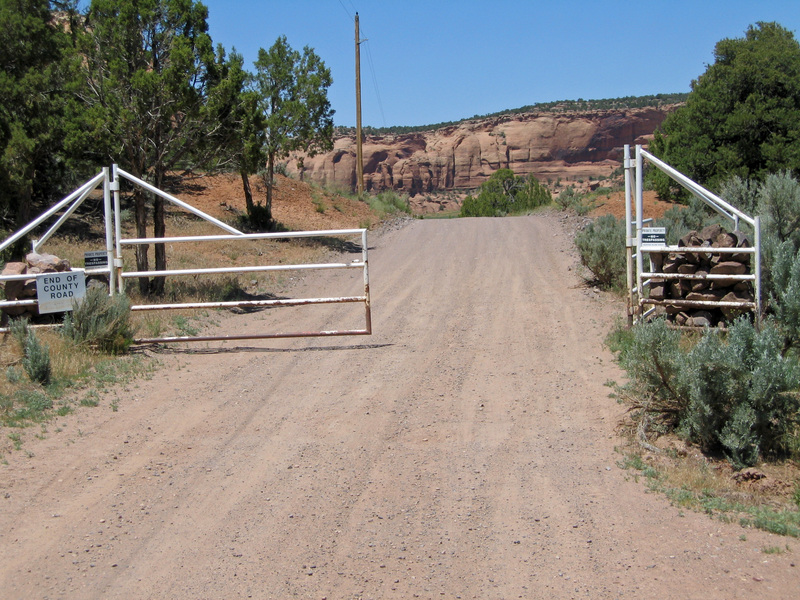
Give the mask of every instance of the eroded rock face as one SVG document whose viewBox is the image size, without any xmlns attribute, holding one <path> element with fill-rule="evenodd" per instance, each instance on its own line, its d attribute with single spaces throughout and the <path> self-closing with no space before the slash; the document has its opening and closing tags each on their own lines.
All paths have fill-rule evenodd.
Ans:
<svg viewBox="0 0 800 600">
<path fill-rule="evenodd" d="M 500 168 L 509 168 L 519 175 L 533 174 L 541 181 L 592 175 L 607 175 L 621 165 L 623 144 L 645 143 L 675 105 L 669 107 L 565 113 L 526 113 L 465 122 L 457 125 L 419 133 L 367 137 L 363 145 L 365 188 L 376 191 L 392 189 L 412 195 L 447 190 L 476 188 Z M 303 158 L 303 173 L 298 172 L 297 161 L 290 159 L 286 169 L 296 177 L 346 190 L 354 190 L 356 185 L 356 145 L 354 136 L 338 138 L 331 152 Z"/>
</svg>

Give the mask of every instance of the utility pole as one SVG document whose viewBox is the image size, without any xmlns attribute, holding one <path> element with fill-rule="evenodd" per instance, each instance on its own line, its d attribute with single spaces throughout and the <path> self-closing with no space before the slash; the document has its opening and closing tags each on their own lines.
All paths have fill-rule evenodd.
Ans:
<svg viewBox="0 0 800 600">
<path fill-rule="evenodd" d="M 357 152 L 357 190 L 360 195 L 364 192 L 363 163 L 361 116 L 361 92 L 360 69 L 360 44 L 361 42 L 359 28 L 359 16 L 357 12 L 355 15 L 355 54 L 356 84 L 356 130 Z"/>
</svg>

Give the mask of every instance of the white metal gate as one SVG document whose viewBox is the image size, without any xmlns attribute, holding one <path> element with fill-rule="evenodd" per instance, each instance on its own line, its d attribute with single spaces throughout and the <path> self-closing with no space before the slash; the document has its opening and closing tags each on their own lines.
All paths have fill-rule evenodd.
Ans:
<svg viewBox="0 0 800 600">
<path fill-rule="evenodd" d="M 360 269 L 363 273 L 363 295 L 349 296 L 230 301 L 226 302 L 162 303 L 132 305 L 132 311 L 146 311 L 213 308 L 306 306 L 339 303 L 362 303 L 364 308 L 364 328 L 309 331 L 252 333 L 243 335 L 153 337 L 136 339 L 137 342 L 177 342 L 331 336 L 370 335 L 372 331 L 369 280 L 367 229 L 354 229 L 246 234 L 113 165 L 111 171 L 107 168 L 26 226 L 9 237 L 0 246 L 0 252 L 30 232 L 60 211 L 66 209 L 60 217 L 40 239 L 32 242 L 34 252 L 39 252 L 45 243 L 99 185 L 103 183 L 103 197 L 107 266 L 88 269 L 72 268 L 87 275 L 103 275 L 108 278 L 110 295 L 124 293 L 126 279 L 145 277 L 174 277 L 204 275 L 335 269 Z M 188 242 L 210 243 L 231 240 L 239 241 L 284 238 L 303 238 L 360 235 L 361 259 L 346 263 L 290 264 L 215 267 L 192 269 L 176 269 L 144 271 L 126 270 L 122 251 L 124 247 L 148 244 L 172 244 Z M 147 190 L 224 230 L 226 234 L 216 235 L 150 238 L 125 238 L 122 233 L 120 195 L 120 186 L 122 179 Z M 38 299 L 0 301 L 0 309 L 6 307 L 37 305 Z M 0 276 L 0 281 L 31 280 L 32 274 Z"/>
<path fill-rule="evenodd" d="M 760 218 L 747 215 L 718 196 L 712 193 L 645 150 L 639 144 L 635 148 L 635 161 L 631 160 L 629 144 L 624 146 L 626 246 L 628 301 L 628 322 L 632 324 L 653 314 L 658 306 L 670 305 L 691 308 L 736 308 L 754 312 L 758 321 L 761 315 L 761 285 Z M 698 253 L 695 247 L 643 244 L 642 234 L 645 224 L 653 220 L 644 218 L 643 211 L 643 168 L 645 159 L 733 224 L 734 231 L 739 231 L 740 222 L 745 222 L 754 228 L 754 242 L 752 246 L 729 248 L 706 248 L 705 252 L 711 254 L 750 254 L 754 256 L 754 272 L 740 275 L 691 274 L 655 272 L 651 265 L 645 270 L 644 255 L 655 253 Z M 723 301 L 674 299 L 660 300 L 650 298 L 647 291 L 654 279 L 665 280 L 735 280 L 752 282 L 754 289 L 754 301 L 727 302 Z"/>
</svg>

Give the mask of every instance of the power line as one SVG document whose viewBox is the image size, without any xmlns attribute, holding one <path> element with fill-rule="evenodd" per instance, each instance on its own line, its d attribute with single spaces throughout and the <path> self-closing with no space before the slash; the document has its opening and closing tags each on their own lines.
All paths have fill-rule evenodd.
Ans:
<svg viewBox="0 0 800 600">
<path fill-rule="evenodd" d="M 363 29 L 361 29 L 363 39 L 367 52 L 367 57 L 374 89 L 384 128 L 387 126 L 376 74 L 370 47 L 366 42 L 368 41 L 364 35 Z M 354 14 L 358 13 L 355 6 L 351 0 L 347 0 L 352 8 L 352 14 L 342 0 L 338 0 L 339 4 L 346 13 L 350 19 L 354 21 Z"/>
<path fill-rule="evenodd" d="M 375 71 L 371 51 L 369 46 L 367 43 L 367 56 L 372 78 L 376 96 L 384 127 L 387 127 L 384 111 L 378 86 L 378 82 Z"/>
<path fill-rule="evenodd" d="M 342 8 L 351 20 L 355 20 L 353 16 L 341 0 L 339 0 L 339 4 L 340 4 Z M 353 11 L 356 12 L 358 11 Z"/>
</svg>

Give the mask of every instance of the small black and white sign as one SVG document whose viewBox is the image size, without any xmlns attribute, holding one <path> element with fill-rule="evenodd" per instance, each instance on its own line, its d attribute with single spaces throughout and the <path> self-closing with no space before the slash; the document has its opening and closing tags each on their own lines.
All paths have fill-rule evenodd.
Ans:
<svg viewBox="0 0 800 600">
<path fill-rule="evenodd" d="M 86 292 L 85 277 L 83 271 L 69 271 L 60 273 L 48 273 L 37 275 L 37 294 L 40 314 L 58 312 L 71 311 L 73 307 L 73 301 L 84 297 Z"/>
<path fill-rule="evenodd" d="M 84 266 L 88 269 L 108 266 L 108 253 L 105 251 L 92 251 L 84 253 Z"/>
<path fill-rule="evenodd" d="M 641 244 L 643 248 L 654 247 L 662 247 L 666 245 L 666 227 L 644 227 L 642 230 L 642 242 Z"/>
</svg>

